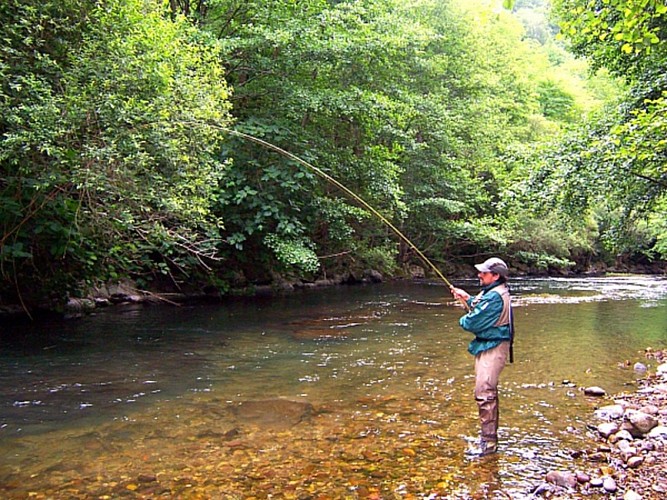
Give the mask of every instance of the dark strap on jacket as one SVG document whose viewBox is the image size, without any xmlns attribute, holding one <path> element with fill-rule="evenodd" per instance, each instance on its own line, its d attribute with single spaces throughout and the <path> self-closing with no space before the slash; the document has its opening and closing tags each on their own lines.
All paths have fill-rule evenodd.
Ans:
<svg viewBox="0 0 667 500">
<path fill-rule="evenodd" d="M 514 316 L 512 307 L 510 304 L 510 324 L 509 322 L 510 330 L 510 340 L 509 359 L 510 363 L 514 363 L 514 349 L 513 349 L 515 329 L 514 324 Z"/>
</svg>

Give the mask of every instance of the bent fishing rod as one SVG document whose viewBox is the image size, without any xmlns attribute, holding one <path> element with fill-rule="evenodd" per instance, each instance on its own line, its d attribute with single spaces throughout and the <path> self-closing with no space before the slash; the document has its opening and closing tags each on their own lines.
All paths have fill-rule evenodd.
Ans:
<svg viewBox="0 0 667 500">
<path fill-rule="evenodd" d="M 410 239 L 406 236 L 392 223 L 372 206 L 357 194 L 348 188 L 336 179 L 315 166 L 276 145 L 254 136 L 235 130 L 207 123 L 206 125 L 211 126 L 227 133 L 255 143 L 272 150 L 304 166 L 314 172 L 322 178 L 334 185 L 360 204 L 378 218 L 388 227 L 417 254 L 424 263 L 432 269 L 435 273 L 447 286 L 454 296 L 453 286 L 450 282 L 443 274 Z M 468 312 L 470 308 L 464 299 L 457 298 Z"/>
</svg>

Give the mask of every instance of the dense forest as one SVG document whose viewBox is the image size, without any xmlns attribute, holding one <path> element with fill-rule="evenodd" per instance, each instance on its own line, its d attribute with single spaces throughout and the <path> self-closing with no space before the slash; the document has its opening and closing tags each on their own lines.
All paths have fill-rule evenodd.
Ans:
<svg viewBox="0 0 667 500">
<path fill-rule="evenodd" d="M 337 276 L 359 276 L 368 268 L 396 277 L 420 260 L 376 216 L 291 156 L 317 167 L 363 198 L 446 272 L 492 254 L 502 255 L 516 271 L 577 272 L 663 262 L 667 259 L 667 7 L 659 0 L 519 0 L 515 1 L 445 0 L 3 0 L 0 13 L 0 304 L 19 303 L 28 309 L 44 303 L 59 304 L 100 284 L 129 279 L 146 290 L 214 290 L 222 294 L 253 286 Z M 242 133 L 277 146 L 268 149 Z"/>
</svg>

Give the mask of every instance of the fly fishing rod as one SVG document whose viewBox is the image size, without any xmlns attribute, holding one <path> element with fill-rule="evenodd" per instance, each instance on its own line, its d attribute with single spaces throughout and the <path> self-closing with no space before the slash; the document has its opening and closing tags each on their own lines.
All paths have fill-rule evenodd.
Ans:
<svg viewBox="0 0 667 500">
<path fill-rule="evenodd" d="M 388 227 L 417 254 L 424 263 L 432 269 L 435 273 L 448 287 L 453 294 L 453 286 L 450 282 L 443 274 L 424 254 L 419 248 L 392 223 L 372 206 L 362 198 L 333 177 L 329 175 L 317 167 L 309 163 L 295 155 L 271 143 L 257 137 L 235 130 L 214 125 L 214 127 L 230 134 L 255 143 L 272 150 L 306 167 L 327 181 L 331 183 L 355 200 L 379 219 Z M 461 298 L 458 298 L 466 310 L 470 310 L 466 301 Z"/>
</svg>

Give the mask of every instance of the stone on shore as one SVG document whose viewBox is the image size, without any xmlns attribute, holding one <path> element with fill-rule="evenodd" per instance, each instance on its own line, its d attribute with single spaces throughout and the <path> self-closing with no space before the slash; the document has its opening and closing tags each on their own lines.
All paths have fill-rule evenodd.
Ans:
<svg viewBox="0 0 667 500">
<path fill-rule="evenodd" d="M 596 396 L 598 397 L 606 395 L 606 391 L 605 390 L 601 388 L 596 386 L 591 386 L 593 387 L 588 387 L 584 389 L 584 394 L 587 395 L 592 396 Z"/>
<path fill-rule="evenodd" d="M 613 405 L 607 405 L 595 410 L 594 415 L 597 418 L 605 420 L 620 419 L 623 415 L 625 410 L 623 406 L 619 404 L 615 404 Z"/>
<path fill-rule="evenodd" d="M 597 430 L 599 434 L 605 438 L 609 438 L 613 434 L 617 433 L 619 430 L 619 425 L 614 422 L 607 422 L 601 424 L 597 426 Z"/>
<path fill-rule="evenodd" d="M 623 500 L 642 500 L 642 496 L 636 492 L 632 490 L 627 490 L 629 491 L 626 491 L 623 497 Z"/>
<path fill-rule="evenodd" d="M 604 422 L 587 426 L 597 431 L 598 436 L 606 442 L 587 454 L 587 459 L 595 469 L 604 474 L 592 478 L 583 489 L 602 488 L 604 493 L 616 498 L 631 500 L 646 498 L 667 498 L 667 481 L 663 480 L 664 474 L 663 463 L 667 447 L 667 363 L 663 363 L 658 367 L 657 375 L 646 374 L 646 378 L 638 381 L 638 386 L 631 394 L 620 394 L 614 397 L 614 404 L 600 407 L 594 411 L 593 417 Z M 647 357 L 663 361 L 667 359 L 667 350 L 656 353 L 647 350 Z M 585 389 L 586 395 L 603 395 L 597 387 Z"/>
<path fill-rule="evenodd" d="M 649 434 L 648 432 L 648 437 L 653 438 L 667 438 L 667 426 L 659 425 L 650 430 Z"/>
<path fill-rule="evenodd" d="M 624 417 L 631 425 L 632 429 L 627 429 L 633 436 L 637 437 L 635 433 L 639 433 L 642 436 L 649 433 L 652 429 L 658 425 L 658 420 L 652 415 L 634 410 L 626 410 Z"/>
<path fill-rule="evenodd" d="M 645 364 L 637 362 L 633 367 L 634 371 L 641 373 L 645 372 L 647 371 L 647 367 Z"/>
<path fill-rule="evenodd" d="M 617 485 L 615 480 L 611 477 L 605 477 L 603 481 L 603 485 L 602 485 L 604 490 L 611 493 L 615 492 L 617 489 Z"/>
</svg>

